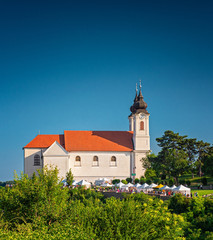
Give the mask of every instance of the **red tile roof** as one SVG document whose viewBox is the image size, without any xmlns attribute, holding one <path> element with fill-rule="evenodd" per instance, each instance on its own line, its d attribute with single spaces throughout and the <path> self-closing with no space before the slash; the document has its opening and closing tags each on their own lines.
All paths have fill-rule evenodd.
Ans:
<svg viewBox="0 0 213 240">
<path fill-rule="evenodd" d="M 52 145 L 56 140 L 68 151 L 122 151 L 120 152 L 127 151 L 132 151 L 133 149 L 132 136 L 133 138 L 133 132 L 127 131 L 64 131 L 64 135 L 39 135 L 35 138 L 28 144 L 23 148 L 47 148 Z"/>
<path fill-rule="evenodd" d="M 125 131 L 64 131 L 65 147 L 66 151 L 132 151 L 133 149 L 133 145 L 132 140 L 133 132 Z"/>
<path fill-rule="evenodd" d="M 64 135 L 37 135 L 31 142 L 27 144 L 24 148 L 47 148 L 49 147 L 56 141 L 62 146 L 64 147 Z"/>
</svg>

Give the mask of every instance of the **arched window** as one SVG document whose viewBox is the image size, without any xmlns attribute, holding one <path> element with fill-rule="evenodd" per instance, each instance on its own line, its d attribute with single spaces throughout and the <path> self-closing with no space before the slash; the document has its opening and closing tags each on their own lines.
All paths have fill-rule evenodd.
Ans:
<svg viewBox="0 0 213 240">
<path fill-rule="evenodd" d="M 34 157 L 34 166 L 40 166 L 40 157 L 37 153 Z"/>
<path fill-rule="evenodd" d="M 117 161 L 115 156 L 112 156 L 111 159 L 110 166 L 117 166 Z"/>
<path fill-rule="evenodd" d="M 98 156 L 94 156 L 93 159 L 93 165 L 91 166 L 99 166 L 99 161 Z"/>
<path fill-rule="evenodd" d="M 75 160 L 75 164 L 73 165 L 77 166 L 81 166 L 81 157 L 80 156 L 76 156 Z"/>
<path fill-rule="evenodd" d="M 144 130 L 144 122 L 142 120 L 140 123 L 140 130 Z"/>
</svg>

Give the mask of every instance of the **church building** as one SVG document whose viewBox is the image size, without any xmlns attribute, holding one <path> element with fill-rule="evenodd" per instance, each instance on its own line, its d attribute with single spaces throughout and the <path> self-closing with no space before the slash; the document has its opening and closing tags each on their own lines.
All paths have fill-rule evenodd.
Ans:
<svg viewBox="0 0 213 240">
<path fill-rule="evenodd" d="M 139 94 L 136 86 L 136 94 L 133 105 L 130 108 L 131 113 L 128 118 L 129 120 L 129 131 L 79 131 L 65 130 L 64 134 L 52 135 L 38 135 L 24 147 L 24 173 L 30 176 L 38 169 L 42 168 L 46 165 L 58 166 L 60 177 L 65 178 L 70 167 L 76 181 L 85 180 L 92 182 L 100 178 L 107 178 L 111 180 L 116 179 L 125 179 L 129 177 L 138 178 L 144 175 L 141 159 L 145 157 L 150 150 L 149 121 L 149 114 L 147 111 L 147 105 L 143 98 L 140 85 Z"/>
</svg>

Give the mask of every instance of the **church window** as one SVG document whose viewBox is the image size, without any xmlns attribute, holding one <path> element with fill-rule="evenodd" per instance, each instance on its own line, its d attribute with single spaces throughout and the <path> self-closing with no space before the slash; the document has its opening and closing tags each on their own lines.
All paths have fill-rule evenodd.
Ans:
<svg viewBox="0 0 213 240">
<path fill-rule="evenodd" d="M 115 156 L 112 156 L 111 159 L 110 166 L 117 166 L 117 161 Z"/>
<path fill-rule="evenodd" d="M 40 157 L 37 153 L 34 157 L 34 166 L 40 166 Z"/>
<path fill-rule="evenodd" d="M 140 130 L 144 130 L 144 122 L 142 120 L 140 123 Z"/>
<path fill-rule="evenodd" d="M 99 166 L 99 161 L 98 156 L 94 156 L 93 159 L 93 166 Z"/>
<path fill-rule="evenodd" d="M 75 166 L 81 166 L 81 157 L 80 156 L 76 156 L 75 161 Z"/>
</svg>

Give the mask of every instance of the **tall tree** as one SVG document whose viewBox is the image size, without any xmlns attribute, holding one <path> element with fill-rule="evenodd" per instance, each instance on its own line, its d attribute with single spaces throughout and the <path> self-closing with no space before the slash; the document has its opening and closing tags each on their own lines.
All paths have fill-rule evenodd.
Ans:
<svg viewBox="0 0 213 240">
<path fill-rule="evenodd" d="M 197 141 L 196 138 L 190 139 L 186 138 L 185 140 L 184 138 L 183 145 L 183 150 L 187 153 L 188 157 L 188 161 L 189 163 L 188 168 L 192 173 L 193 178 L 194 176 L 195 171 L 196 167 L 195 164 L 198 151 L 197 153 L 197 144 L 196 146 Z"/>
<path fill-rule="evenodd" d="M 204 164 L 204 160 L 207 155 L 208 157 L 208 155 L 210 144 L 206 142 L 204 142 L 201 140 L 202 141 L 197 141 L 196 144 L 198 156 L 197 160 L 196 164 L 197 163 L 198 171 L 200 178 L 202 175 L 202 167 Z"/>
</svg>

